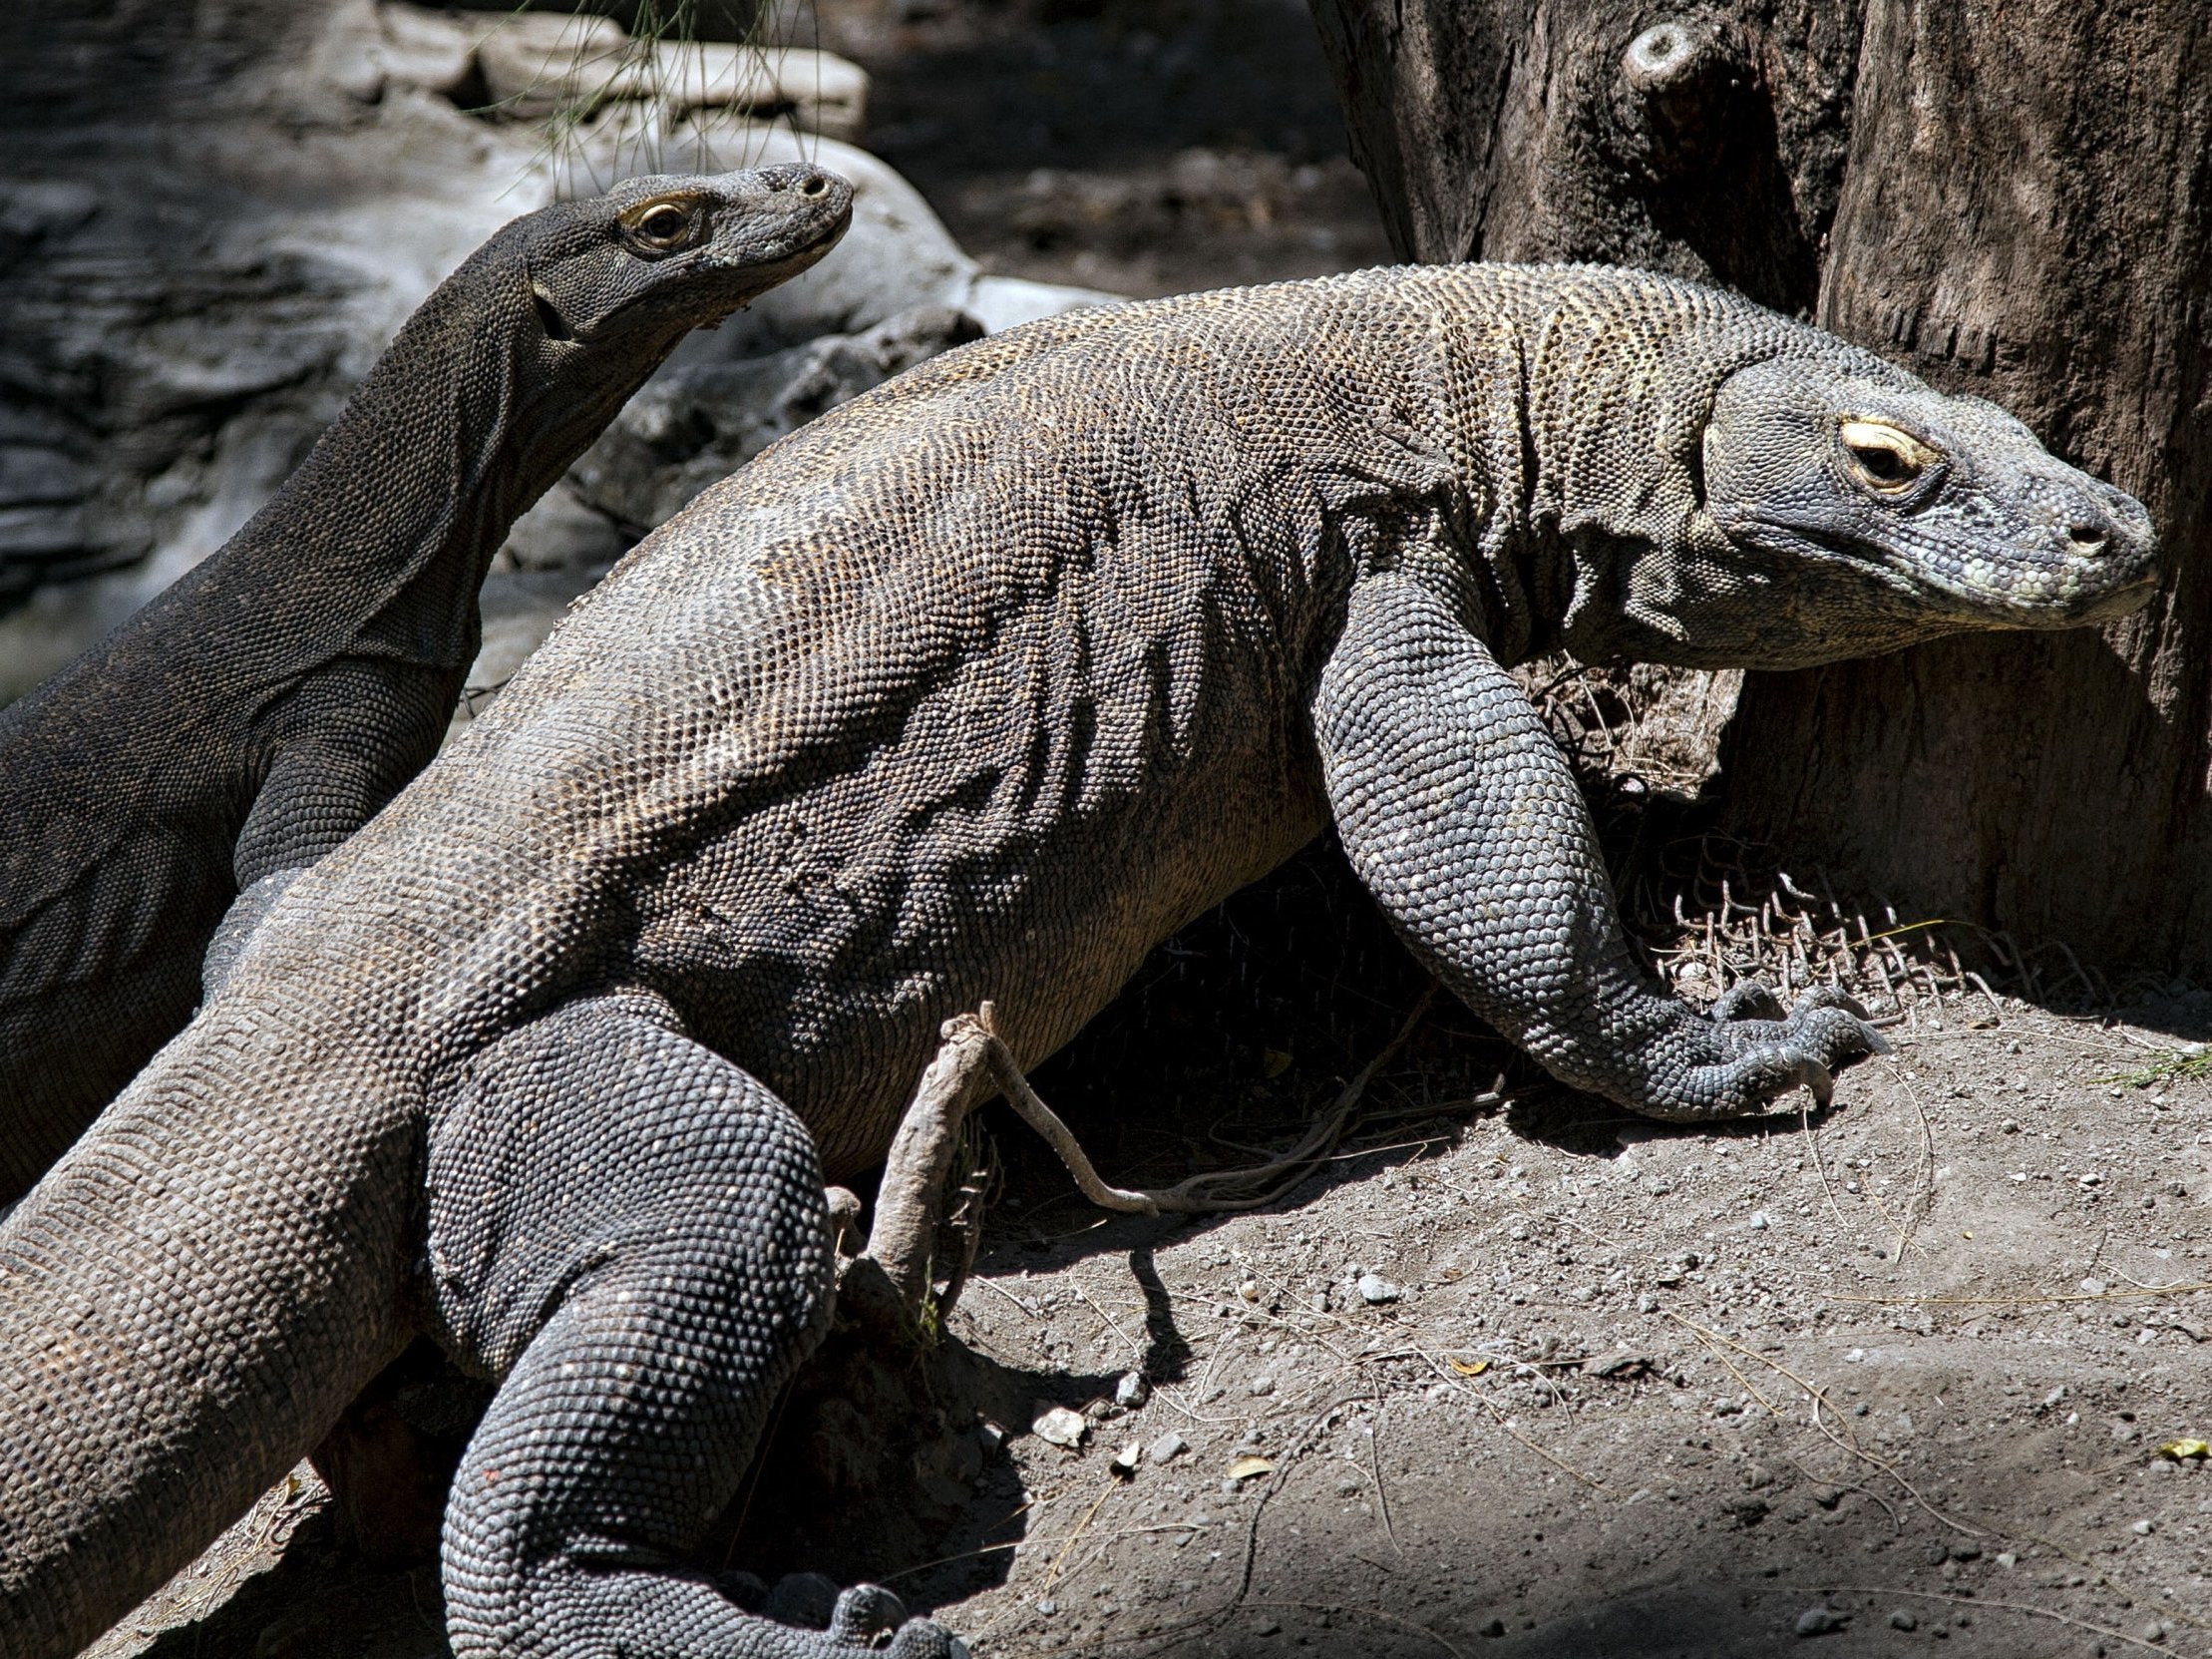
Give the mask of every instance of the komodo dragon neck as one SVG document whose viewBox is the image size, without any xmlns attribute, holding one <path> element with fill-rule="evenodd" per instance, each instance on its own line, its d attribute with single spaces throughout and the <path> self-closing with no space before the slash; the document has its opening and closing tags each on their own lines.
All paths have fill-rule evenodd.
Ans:
<svg viewBox="0 0 2212 1659">
<path fill-rule="evenodd" d="M 512 222 L 477 251 L 417 310 L 292 477 L 236 535 L 85 656 L 0 715 L 0 1204 L 19 1195 L 190 1013 L 199 996 L 202 954 L 237 894 L 310 865 L 371 817 L 436 751 L 482 633 L 477 591 L 513 520 L 551 486 L 692 327 L 713 322 L 827 252 L 850 217 L 850 189 L 807 166 L 705 179 L 638 180 L 597 201 L 557 205 Z M 668 245 L 642 242 L 639 215 L 659 212 Z"/>
</svg>

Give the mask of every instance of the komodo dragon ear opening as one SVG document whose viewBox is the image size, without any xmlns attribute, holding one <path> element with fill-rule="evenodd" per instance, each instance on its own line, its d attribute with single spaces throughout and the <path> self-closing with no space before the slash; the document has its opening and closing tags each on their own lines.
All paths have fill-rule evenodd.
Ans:
<svg viewBox="0 0 2212 1659">
<path fill-rule="evenodd" d="M 549 339 L 562 342 L 574 340 L 574 330 L 544 283 L 534 278 L 530 285 L 533 304 L 542 326 Z"/>
</svg>

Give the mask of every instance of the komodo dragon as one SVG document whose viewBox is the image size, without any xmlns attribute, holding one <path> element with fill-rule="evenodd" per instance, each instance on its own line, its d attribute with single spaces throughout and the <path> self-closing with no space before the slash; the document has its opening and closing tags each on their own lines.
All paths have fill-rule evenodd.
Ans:
<svg viewBox="0 0 2212 1659">
<path fill-rule="evenodd" d="M 1572 774 L 1503 664 L 1562 642 L 1585 657 L 1787 667 L 1963 630 L 2093 622 L 2135 608 L 2155 578 L 2151 527 L 2135 501 L 2053 459 L 2010 416 L 1733 297 L 1638 272 L 1478 266 L 1397 269 L 1055 317 L 933 359 L 796 433 L 647 539 L 559 628 L 503 695 L 389 810 L 293 884 L 211 1002 L 0 1228 L 0 1582 L 11 1654 L 59 1659 L 131 1607 L 294 1461 L 417 1328 L 501 1384 L 453 1483 L 443 1547 L 448 1627 L 456 1654 L 817 1656 L 853 1653 L 901 1615 L 886 1593 L 856 1590 L 826 1635 L 753 1619 L 684 1562 L 687 1545 L 734 1488 L 769 1406 L 822 1327 L 833 1267 L 824 1187 L 879 1160 L 944 1020 L 989 998 L 1023 1065 L 1067 1040 L 1161 939 L 1335 821 L 1355 870 L 1442 982 L 1562 1078 L 1646 1114 L 1687 1120 L 1750 1112 L 1877 1041 L 1836 997 L 1740 998 L 1713 1020 L 1639 978 Z M 901 1658 L 950 1651 L 945 1631 L 916 1619 L 889 1637 Z"/>
<path fill-rule="evenodd" d="M 0 1206 L 20 1195 L 191 1013 L 200 996 L 202 959 L 237 894 L 226 942 L 241 936 L 291 877 L 365 823 L 437 751 L 480 638 L 477 589 L 514 519 L 555 481 L 690 328 L 711 324 L 822 257 L 850 221 L 850 186 L 809 166 L 710 177 L 635 179 L 603 198 L 549 207 L 510 222 L 425 301 L 286 485 L 228 543 L 67 669 L 0 713 Z"/>
</svg>

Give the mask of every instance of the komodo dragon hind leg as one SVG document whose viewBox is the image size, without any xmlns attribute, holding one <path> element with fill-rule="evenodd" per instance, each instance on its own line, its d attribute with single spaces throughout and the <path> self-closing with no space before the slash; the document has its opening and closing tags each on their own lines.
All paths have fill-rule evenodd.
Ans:
<svg viewBox="0 0 2212 1659">
<path fill-rule="evenodd" d="M 956 1659 L 955 1639 L 928 1620 L 906 1620 L 895 1596 L 866 1586 L 845 1594 L 827 1632 L 798 1629 L 745 1613 L 703 1572 L 682 1565 L 703 1527 L 736 1490 L 775 1398 L 824 1331 L 832 1275 L 823 1175 L 798 1117 L 754 1078 L 681 1035 L 665 1003 L 626 993 L 576 1001 L 484 1049 L 434 1108 L 429 1164 L 429 1252 L 438 1318 L 457 1357 L 500 1378 L 498 1391 L 463 1459 L 448 1504 L 442 1557 L 450 1636 L 458 1658 L 525 1651 L 552 1659 L 848 1659 L 871 1650 L 909 1659 Z"/>
</svg>

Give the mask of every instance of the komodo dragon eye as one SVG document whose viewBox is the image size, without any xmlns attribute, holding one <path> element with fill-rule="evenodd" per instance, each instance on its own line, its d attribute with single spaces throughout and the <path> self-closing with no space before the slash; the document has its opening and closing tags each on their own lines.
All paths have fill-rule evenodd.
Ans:
<svg viewBox="0 0 2212 1659">
<path fill-rule="evenodd" d="M 1920 481 L 1924 474 L 1943 459 L 1941 452 L 1900 428 L 1880 421 L 1846 420 L 1839 427 L 1838 439 L 1851 474 L 1858 483 L 1876 494 L 1894 496 L 1904 494 Z"/>
<path fill-rule="evenodd" d="M 630 239 L 644 251 L 655 253 L 672 251 L 684 245 L 691 237 L 695 221 L 693 212 L 682 203 L 660 201 L 642 205 L 623 214 L 621 222 Z"/>
</svg>

